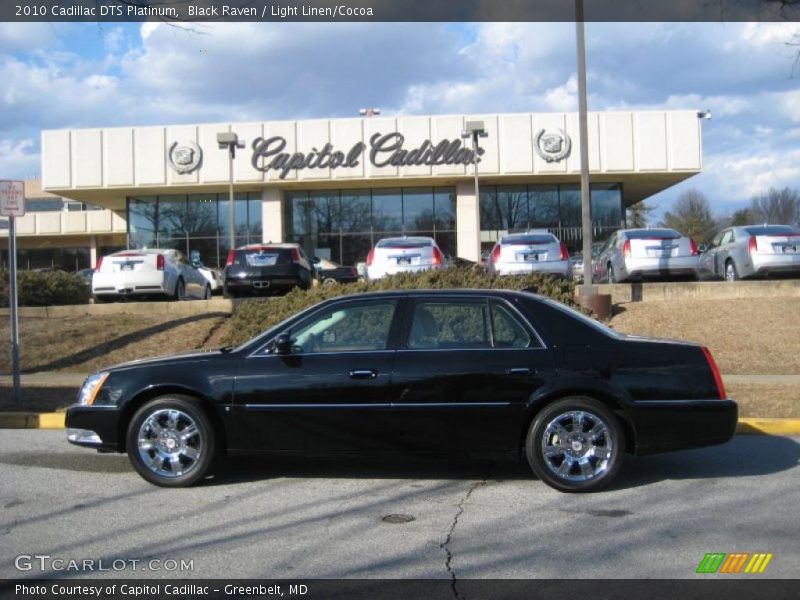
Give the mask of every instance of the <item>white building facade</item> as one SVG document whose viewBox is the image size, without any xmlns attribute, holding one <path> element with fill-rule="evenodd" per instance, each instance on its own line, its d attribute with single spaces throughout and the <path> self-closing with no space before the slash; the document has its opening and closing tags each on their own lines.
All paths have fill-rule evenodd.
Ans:
<svg viewBox="0 0 800 600">
<path fill-rule="evenodd" d="M 229 151 L 218 147 L 216 137 L 219 132 L 235 132 L 245 143 L 233 162 L 236 243 L 298 241 L 311 254 L 350 264 L 360 263 L 376 240 L 391 235 L 431 235 L 448 254 L 475 261 L 503 232 L 547 227 L 576 250 L 580 244 L 579 142 L 577 113 L 531 113 L 334 119 L 42 131 L 42 187 L 45 192 L 108 209 L 110 244 L 122 247 L 175 247 L 187 253 L 198 250 L 206 265 L 224 264 L 231 224 L 228 215 Z M 679 111 L 603 112 L 589 114 L 589 152 L 594 226 L 598 239 L 624 225 L 624 209 L 702 170 L 701 123 L 695 110 Z M 480 200 L 474 195 L 472 142 L 461 137 L 467 121 L 482 121 L 488 137 L 481 138 L 477 166 L 480 178 Z M 100 246 L 91 244 L 95 217 L 83 221 L 93 260 Z"/>
</svg>

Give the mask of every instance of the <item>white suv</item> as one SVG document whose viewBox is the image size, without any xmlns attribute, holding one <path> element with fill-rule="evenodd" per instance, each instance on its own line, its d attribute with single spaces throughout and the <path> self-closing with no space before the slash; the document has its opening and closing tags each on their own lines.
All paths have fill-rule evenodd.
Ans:
<svg viewBox="0 0 800 600">
<path fill-rule="evenodd" d="M 382 278 L 386 276 L 404 272 L 417 272 L 432 269 L 445 268 L 444 256 L 434 240 L 429 237 L 399 237 L 397 238 L 386 238 L 379 241 L 367 256 L 366 265 L 367 279 L 374 280 Z"/>
</svg>

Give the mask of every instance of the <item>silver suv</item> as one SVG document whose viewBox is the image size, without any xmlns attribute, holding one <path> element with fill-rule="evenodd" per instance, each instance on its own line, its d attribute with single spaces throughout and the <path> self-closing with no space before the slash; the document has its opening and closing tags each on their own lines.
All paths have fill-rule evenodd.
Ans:
<svg viewBox="0 0 800 600">
<path fill-rule="evenodd" d="M 596 259 L 595 272 L 609 283 L 617 283 L 632 279 L 658 277 L 685 276 L 698 277 L 699 255 L 697 244 L 690 238 L 672 229 L 660 228 L 656 229 L 635 229 L 619 230 L 609 237 Z"/>
<path fill-rule="evenodd" d="M 550 274 L 568 279 L 572 276 L 572 267 L 566 245 L 560 241 L 557 237 L 545 230 L 530 230 L 529 232 L 504 235 L 494 247 L 487 263 L 487 269 L 490 275 L 508 275 L 538 273 Z"/>
</svg>

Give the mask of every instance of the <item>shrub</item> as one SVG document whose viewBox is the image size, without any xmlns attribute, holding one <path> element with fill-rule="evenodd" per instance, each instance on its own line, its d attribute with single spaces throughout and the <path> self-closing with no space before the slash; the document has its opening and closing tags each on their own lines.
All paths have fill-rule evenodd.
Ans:
<svg viewBox="0 0 800 600">
<path fill-rule="evenodd" d="M 43 306 L 85 304 L 89 302 L 91 292 L 89 288 L 78 275 L 56 271 L 48 272 L 19 271 L 17 279 L 18 285 L 18 300 L 20 306 Z M 0 287 L 0 306 L 9 307 L 9 274 L 5 272 Z"/>
<path fill-rule="evenodd" d="M 266 300 L 249 300 L 238 305 L 231 318 L 230 329 L 224 341 L 228 344 L 240 344 L 259 334 L 269 327 L 321 301 L 344 295 L 368 292 L 413 289 L 499 289 L 526 290 L 548 296 L 563 303 L 579 309 L 574 299 L 574 284 L 570 281 L 558 280 L 551 277 L 537 274 L 516 276 L 491 277 L 480 267 L 474 266 L 416 273 L 403 273 L 375 281 L 320 286 L 306 291 L 296 288 L 283 297 Z"/>
</svg>

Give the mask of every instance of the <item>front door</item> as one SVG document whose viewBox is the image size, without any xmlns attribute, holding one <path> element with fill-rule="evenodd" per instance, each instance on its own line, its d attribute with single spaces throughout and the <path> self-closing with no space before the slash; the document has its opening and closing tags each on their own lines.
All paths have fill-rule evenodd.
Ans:
<svg viewBox="0 0 800 600">
<path fill-rule="evenodd" d="M 399 326 L 396 315 L 399 302 L 396 298 L 364 301 L 342 301 L 321 310 L 293 327 L 288 333 L 292 340 L 291 354 L 277 355 L 268 347 L 244 360 L 236 376 L 234 406 L 236 426 L 253 450 L 308 452 L 355 451 L 380 449 L 385 446 L 386 414 L 389 408 L 388 391 L 396 351 L 390 349 L 391 332 Z"/>
</svg>

